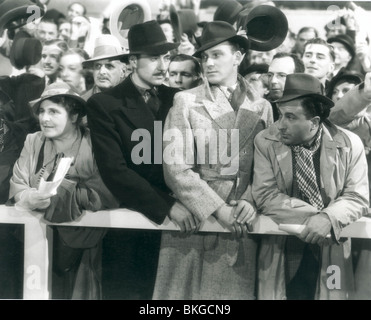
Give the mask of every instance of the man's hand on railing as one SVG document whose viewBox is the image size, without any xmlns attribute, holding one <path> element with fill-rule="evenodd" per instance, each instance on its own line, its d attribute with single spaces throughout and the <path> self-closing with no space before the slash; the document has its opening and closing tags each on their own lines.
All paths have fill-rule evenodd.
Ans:
<svg viewBox="0 0 371 320">
<path fill-rule="evenodd" d="M 330 232 L 332 227 L 330 219 L 326 213 L 319 213 L 309 218 L 303 230 L 298 237 L 305 242 L 313 244 L 319 244 L 319 245 L 323 244 L 327 236 Z"/>
<path fill-rule="evenodd" d="M 216 211 L 214 215 L 220 224 L 232 232 L 232 233 L 236 238 L 240 238 L 248 233 L 247 225 L 238 223 L 234 216 L 235 208 L 236 207 L 225 204 L 217 210 Z"/>
<path fill-rule="evenodd" d="M 176 202 L 171 209 L 169 214 L 171 221 L 175 223 L 180 229 L 182 233 L 192 234 L 198 232 L 201 222 L 198 218 L 191 213 L 185 206 L 178 202 Z"/>
</svg>

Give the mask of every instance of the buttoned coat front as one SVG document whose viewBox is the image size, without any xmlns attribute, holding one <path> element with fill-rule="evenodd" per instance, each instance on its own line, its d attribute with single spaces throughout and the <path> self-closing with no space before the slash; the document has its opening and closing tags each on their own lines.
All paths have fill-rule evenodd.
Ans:
<svg viewBox="0 0 371 320">
<path fill-rule="evenodd" d="M 248 95 L 235 113 L 222 90 L 216 86 L 211 86 L 207 83 L 196 88 L 179 93 L 175 96 L 174 105 L 170 110 L 164 126 L 164 169 L 165 181 L 174 193 L 176 198 L 194 215 L 203 221 L 210 217 L 218 208 L 232 200 L 244 199 L 251 200 L 249 185 L 251 185 L 253 156 L 253 139 L 257 133 L 272 123 L 272 112 L 269 103 L 263 99 L 256 100 L 244 79 L 238 78 Z M 255 299 L 255 268 L 256 242 L 250 237 L 235 240 L 229 233 L 201 233 L 185 236 L 175 232 L 163 232 L 155 290 L 153 299 Z M 226 161 L 227 152 L 231 157 L 230 161 Z"/>
<path fill-rule="evenodd" d="M 322 267 L 317 287 L 317 299 L 346 299 L 353 293 L 352 264 L 350 253 L 350 241 L 345 239 L 340 240 L 341 229 L 368 212 L 368 191 L 367 164 L 363 145 L 359 137 L 348 131 L 331 124 L 323 126 L 320 161 L 320 191 L 326 207 L 320 211 L 327 213 L 332 225 L 333 236 L 338 244 L 322 245 L 321 263 Z M 293 224 L 304 224 L 311 215 L 317 214 L 318 210 L 311 205 L 293 196 L 293 177 L 291 148 L 280 141 L 279 131 L 276 123 L 259 134 L 255 140 L 253 196 L 259 212 L 272 218 L 276 223 Z M 262 241 L 259 256 L 259 299 L 285 299 L 284 247 L 286 236 L 265 236 Z M 330 265 L 335 265 L 339 267 L 341 272 L 341 289 L 332 290 L 327 285 L 329 276 L 327 272 Z"/>
</svg>

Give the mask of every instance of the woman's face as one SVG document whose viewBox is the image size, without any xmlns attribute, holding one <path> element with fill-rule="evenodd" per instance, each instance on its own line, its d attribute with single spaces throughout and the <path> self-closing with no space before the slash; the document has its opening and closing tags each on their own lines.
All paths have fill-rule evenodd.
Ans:
<svg viewBox="0 0 371 320">
<path fill-rule="evenodd" d="M 60 104 L 56 104 L 50 100 L 44 100 L 41 104 L 39 108 L 39 116 L 38 114 L 41 129 L 46 137 L 52 139 L 61 139 L 70 135 L 72 131 L 76 130 L 76 125 L 77 115 L 70 116 L 65 107 Z"/>
</svg>

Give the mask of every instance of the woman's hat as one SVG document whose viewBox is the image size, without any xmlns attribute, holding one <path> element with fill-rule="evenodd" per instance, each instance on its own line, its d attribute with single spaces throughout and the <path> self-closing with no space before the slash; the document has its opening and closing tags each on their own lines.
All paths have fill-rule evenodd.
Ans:
<svg viewBox="0 0 371 320">
<path fill-rule="evenodd" d="M 228 0 L 226 1 L 222 1 L 222 2 L 217 8 L 215 12 L 213 17 L 213 21 L 223 21 L 227 22 L 232 25 L 236 22 L 238 14 L 243 10 L 243 6 L 237 1 L 235 0 Z"/>
<path fill-rule="evenodd" d="M 302 73 L 295 73 L 287 75 L 284 89 L 282 97 L 278 101 L 279 104 L 301 98 L 310 97 L 314 97 L 318 98 L 322 102 L 331 107 L 334 107 L 334 102 L 330 99 L 324 96 L 323 90 L 324 91 L 322 83 L 315 77 L 311 75 Z"/>
<path fill-rule="evenodd" d="M 237 35 L 236 31 L 232 25 L 227 22 L 223 21 L 214 21 L 206 24 L 203 30 L 201 37 L 198 39 L 200 47 L 193 55 L 198 58 L 200 58 L 202 52 L 219 44 L 226 41 L 230 41 L 237 44 L 246 51 L 249 49 L 249 40 L 243 36 Z"/>
<path fill-rule="evenodd" d="M 0 1 L 0 36 L 5 29 L 9 29 L 18 28 L 28 23 L 28 19 L 35 14 L 34 10 L 30 10 L 31 6 L 36 6 L 36 4 L 28 0 L 6 0 L 4 1 Z M 40 16 L 36 18 L 40 18 L 45 12 L 44 8 L 38 7 L 40 10 Z"/>
<path fill-rule="evenodd" d="M 120 60 L 124 54 L 126 54 L 128 50 L 124 50 L 119 41 L 115 36 L 108 34 L 103 34 L 97 38 L 96 37 L 94 51 L 92 58 L 84 61 L 82 63 L 84 67 L 89 67 L 96 61 L 105 59 L 116 60 Z"/>
<path fill-rule="evenodd" d="M 356 85 L 361 84 L 364 80 L 364 75 L 353 72 L 344 72 L 346 73 L 342 73 L 338 74 L 332 78 L 328 85 L 327 94 L 328 97 L 331 98 L 333 94 L 333 92 L 336 86 L 340 84 L 345 82 L 352 83 Z"/>
<path fill-rule="evenodd" d="M 33 65 L 37 63 L 41 60 L 42 48 L 41 41 L 33 37 L 25 31 L 21 30 L 16 33 L 12 45 L 10 49 L 9 58 L 11 63 L 16 69 L 20 70 L 27 66 Z"/>
<path fill-rule="evenodd" d="M 151 20 L 146 22 L 134 25 L 129 29 L 128 35 L 129 53 L 124 55 L 122 60 L 133 54 L 139 54 L 158 55 L 165 54 L 170 51 L 178 47 L 179 43 L 168 42 L 164 33 L 159 23 L 155 20 Z"/>
<path fill-rule="evenodd" d="M 81 117 L 86 115 L 86 104 L 85 100 L 80 97 L 80 95 L 73 91 L 71 87 L 67 84 L 63 82 L 55 82 L 46 87 L 41 95 L 39 99 L 31 101 L 30 103 L 34 112 L 38 115 L 39 108 L 41 103 L 48 98 L 61 96 L 69 97 L 77 101 L 82 106 L 79 113 Z"/>
<path fill-rule="evenodd" d="M 353 39 L 349 36 L 345 34 L 340 34 L 333 37 L 331 37 L 326 41 L 331 44 L 335 42 L 342 43 L 353 58 L 355 55 L 355 45 Z"/>
</svg>

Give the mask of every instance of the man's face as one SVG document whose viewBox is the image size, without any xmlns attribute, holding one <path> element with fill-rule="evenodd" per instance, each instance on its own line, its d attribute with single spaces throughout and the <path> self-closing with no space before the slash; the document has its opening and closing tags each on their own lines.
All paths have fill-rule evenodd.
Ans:
<svg viewBox="0 0 371 320">
<path fill-rule="evenodd" d="M 282 142 L 287 145 L 295 145 L 308 143 L 312 139 L 315 134 L 311 129 L 313 127 L 313 123 L 310 118 L 308 121 L 305 113 L 305 109 L 301 105 L 301 99 L 296 99 L 296 100 L 285 102 L 279 105 L 280 117 L 278 121 L 278 126 L 280 133 Z"/>
<path fill-rule="evenodd" d="M 201 56 L 204 73 L 209 83 L 214 85 L 229 86 L 234 85 L 236 81 L 236 71 L 241 60 L 241 53 L 238 51 L 234 52 L 231 45 L 227 41 L 222 43 L 204 51 Z"/>
<path fill-rule="evenodd" d="M 278 58 L 273 60 L 269 67 L 268 72 L 269 97 L 269 100 L 275 101 L 281 98 L 283 93 L 284 88 L 287 75 L 295 72 L 295 63 L 291 57 L 284 57 L 282 58 Z"/>
<path fill-rule="evenodd" d="M 342 67 L 346 66 L 351 59 L 352 57 L 351 55 L 345 46 L 341 43 L 337 42 L 334 42 L 330 44 L 334 47 L 335 57 L 335 64 L 340 66 Z"/>
<path fill-rule="evenodd" d="M 62 52 L 62 51 L 57 45 L 53 44 L 51 45 L 44 45 L 42 51 L 41 62 L 41 66 L 46 76 L 51 77 L 56 77 L 59 70 L 60 63 L 60 59 Z"/>
<path fill-rule="evenodd" d="M 41 42 L 58 38 L 58 29 L 56 24 L 49 22 L 40 22 L 37 28 L 36 35 L 35 33 L 36 36 Z"/>
<path fill-rule="evenodd" d="M 252 72 L 244 76 L 244 77 L 247 81 L 252 87 L 259 95 L 260 97 L 264 97 L 267 92 L 267 79 L 266 74 L 264 74 L 256 72 Z"/>
<path fill-rule="evenodd" d="M 74 3 L 76 4 L 71 5 L 67 13 L 68 17 L 71 19 L 77 16 L 82 16 L 84 13 L 84 9 L 80 4 Z"/>
<path fill-rule="evenodd" d="M 329 73 L 333 72 L 334 68 L 334 63 L 331 58 L 329 49 L 327 46 L 320 44 L 310 44 L 306 46 L 305 51 L 303 55 L 303 61 L 305 68 L 305 73 L 312 75 L 318 79 L 323 82 L 326 78 Z"/>
<path fill-rule="evenodd" d="M 253 64 L 270 64 L 274 55 L 276 52 L 275 50 L 271 50 L 271 51 L 264 52 L 256 51 L 251 51 L 250 54 L 250 63 Z"/>
<path fill-rule="evenodd" d="M 124 68 L 125 68 L 124 64 L 117 60 L 111 60 L 105 59 L 94 62 L 94 69 L 93 73 L 95 85 L 103 91 L 104 90 L 115 86 L 121 82 L 124 78 Z"/>
<path fill-rule="evenodd" d="M 133 76 L 135 80 L 136 84 L 144 88 L 149 88 L 163 84 L 164 80 L 165 80 L 170 60 L 170 55 L 171 54 L 167 53 L 162 55 L 149 55 L 143 54 L 138 57 L 132 56 L 131 61 L 133 69 Z"/>
<path fill-rule="evenodd" d="M 314 32 L 312 31 L 306 31 L 299 34 L 298 34 L 296 42 L 296 47 L 299 53 L 304 51 L 304 46 L 307 41 L 315 38 L 316 37 Z"/>
<path fill-rule="evenodd" d="M 69 41 L 69 40 L 71 36 L 72 26 L 70 22 L 63 22 L 65 23 L 61 23 L 59 27 L 59 38 L 65 41 Z"/>
<path fill-rule="evenodd" d="M 178 88 L 182 90 L 193 88 L 197 83 L 198 78 L 195 72 L 195 67 L 193 62 L 189 60 L 184 61 L 174 61 L 170 63 L 168 73 L 169 71 L 169 83 L 170 87 Z"/>
<path fill-rule="evenodd" d="M 82 63 L 83 59 L 80 55 L 76 54 L 69 54 L 62 57 L 60 61 L 60 73 L 61 79 L 72 87 L 76 89 L 80 88 L 83 78 L 82 69 L 83 71 Z"/>
<path fill-rule="evenodd" d="M 350 83 L 345 81 L 346 82 L 344 82 L 337 84 L 333 90 L 333 93 L 331 98 L 335 103 L 343 97 L 347 92 L 355 87 L 355 85 L 354 83 Z"/>
</svg>

